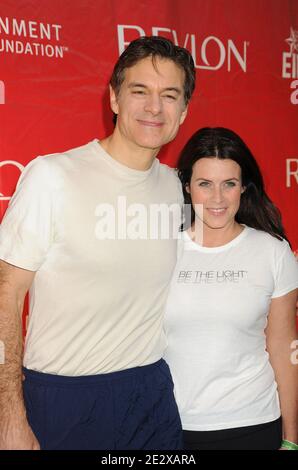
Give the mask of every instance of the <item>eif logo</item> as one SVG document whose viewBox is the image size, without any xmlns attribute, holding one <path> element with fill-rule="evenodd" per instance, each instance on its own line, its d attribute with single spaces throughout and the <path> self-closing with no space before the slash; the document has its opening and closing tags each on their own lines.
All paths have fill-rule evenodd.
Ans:
<svg viewBox="0 0 298 470">
<path fill-rule="evenodd" d="M 5 87 L 4 82 L 0 80 L 0 104 L 5 104 Z"/>
<path fill-rule="evenodd" d="M 282 61 L 282 78 L 291 78 L 293 79 L 298 78 L 298 31 L 291 27 L 290 30 L 290 36 L 285 40 L 290 48 L 290 52 L 283 52 Z"/>
</svg>

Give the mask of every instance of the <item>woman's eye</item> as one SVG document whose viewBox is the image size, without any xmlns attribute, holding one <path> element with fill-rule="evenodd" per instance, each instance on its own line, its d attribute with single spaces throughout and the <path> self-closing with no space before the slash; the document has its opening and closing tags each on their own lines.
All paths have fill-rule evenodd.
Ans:
<svg viewBox="0 0 298 470">
<path fill-rule="evenodd" d="M 211 183 L 204 181 L 202 182 L 200 182 L 199 185 L 201 187 L 206 187 Z"/>
<path fill-rule="evenodd" d="M 236 183 L 232 181 L 228 181 L 230 182 L 226 182 L 226 186 L 229 187 L 235 187 L 236 185 Z"/>
</svg>

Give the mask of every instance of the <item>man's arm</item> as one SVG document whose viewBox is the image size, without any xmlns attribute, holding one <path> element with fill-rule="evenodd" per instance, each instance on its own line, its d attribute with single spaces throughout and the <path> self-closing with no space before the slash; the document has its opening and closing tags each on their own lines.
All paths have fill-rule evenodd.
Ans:
<svg viewBox="0 0 298 470">
<path fill-rule="evenodd" d="M 281 297 L 272 299 L 266 332 L 267 348 L 269 355 L 271 364 L 274 370 L 279 394 L 281 409 L 283 429 L 283 438 L 297 444 L 298 435 L 298 365 L 293 362 L 293 344 L 297 337 L 296 326 L 296 309 L 297 289 Z"/>
<path fill-rule="evenodd" d="M 0 261 L 0 340 L 4 356 L 0 362 L 0 450 L 11 450 L 18 449 L 39 450 L 39 444 L 30 427 L 27 421 L 22 389 L 22 364 L 23 350 L 22 327 L 22 315 L 24 300 L 26 294 L 34 278 L 34 272 L 22 269 L 11 265 L 3 261 Z"/>
</svg>

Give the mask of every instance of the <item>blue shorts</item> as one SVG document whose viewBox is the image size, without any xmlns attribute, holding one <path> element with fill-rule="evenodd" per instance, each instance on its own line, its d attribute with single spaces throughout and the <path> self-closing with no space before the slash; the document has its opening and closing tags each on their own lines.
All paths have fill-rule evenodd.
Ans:
<svg viewBox="0 0 298 470">
<path fill-rule="evenodd" d="M 173 450 L 182 449 L 182 432 L 180 419 L 173 393 L 173 383 L 168 366 L 163 359 L 154 364 L 113 373 L 91 376 L 69 377 L 42 373 L 24 369 L 25 379 L 23 383 L 24 398 L 29 423 L 40 444 L 41 449 L 48 450 Z"/>
</svg>

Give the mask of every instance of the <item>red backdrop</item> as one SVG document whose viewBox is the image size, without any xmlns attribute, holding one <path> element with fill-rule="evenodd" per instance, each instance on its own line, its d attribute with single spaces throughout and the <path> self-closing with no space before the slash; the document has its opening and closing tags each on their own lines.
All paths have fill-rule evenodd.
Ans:
<svg viewBox="0 0 298 470">
<path fill-rule="evenodd" d="M 38 155 L 61 151 L 83 144 L 96 137 L 100 138 L 112 131 L 112 117 L 108 103 L 107 84 L 115 61 L 128 42 L 142 34 L 154 34 L 163 35 L 188 48 L 193 54 L 197 69 L 197 86 L 188 117 L 176 140 L 163 150 L 159 158 L 173 167 L 184 142 L 198 127 L 219 125 L 231 128 L 240 134 L 252 149 L 261 166 L 269 194 L 281 210 L 286 229 L 294 250 L 298 248 L 297 214 L 298 156 L 298 0 L 75 0 L 0 0 L 0 207 L 3 215 L 23 165 Z"/>
</svg>

